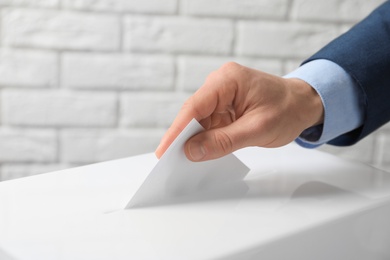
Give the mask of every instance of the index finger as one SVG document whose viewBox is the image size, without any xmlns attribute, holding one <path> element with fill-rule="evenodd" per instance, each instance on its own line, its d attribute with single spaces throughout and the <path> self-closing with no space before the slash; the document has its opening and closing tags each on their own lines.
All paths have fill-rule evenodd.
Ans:
<svg viewBox="0 0 390 260">
<path fill-rule="evenodd" d="M 198 89 L 198 91 L 185 102 L 171 126 L 163 137 L 158 148 L 154 151 L 159 159 L 174 140 L 191 120 L 194 118 L 201 123 L 206 123 L 210 116 L 216 111 L 225 111 L 230 109 L 235 98 L 237 89 L 237 84 L 235 80 L 236 73 L 238 68 L 241 69 L 241 67 L 237 67 L 237 64 L 233 63 L 227 63 L 218 70 L 211 73 L 207 78 L 202 87 Z"/>
<path fill-rule="evenodd" d="M 192 96 L 184 103 L 181 109 L 172 124 L 167 131 L 161 140 L 160 144 L 156 150 L 155 153 L 158 158 L 160 158 L 168 148 L 170 145 L 186 126 L 194 117 L 198 122 L 206 118 L 212 114 L 215 109 L 217 102 L 216 92 L 211 90 L 213 89 L 208 88 L 204 85 Z"/>
</svg>

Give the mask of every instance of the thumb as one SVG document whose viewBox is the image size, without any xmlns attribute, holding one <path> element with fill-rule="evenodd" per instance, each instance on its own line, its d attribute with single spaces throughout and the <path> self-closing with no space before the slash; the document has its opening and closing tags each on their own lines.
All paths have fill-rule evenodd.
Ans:
<svg viewBox="0 0 390 260">
<path fill-rule="evenodd" d="M 223 156 L 227 155 L 238 149 L 245 147 L 249 135 L 247 131 L 238 125 L 237 121 L 229 125 L 221 128 L 212 129 L 204 131 L 190 138 L 187 142 L 185 146 L 185 152 L 188 159 L 192 161 L 204 161 L 219 158 Z"/>
</svg>

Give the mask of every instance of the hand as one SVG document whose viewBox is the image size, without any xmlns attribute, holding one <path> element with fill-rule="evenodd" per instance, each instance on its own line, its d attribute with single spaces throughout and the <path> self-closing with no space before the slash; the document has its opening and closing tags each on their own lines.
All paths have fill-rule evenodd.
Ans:
<svg viewBox="0 0 390 260">
<path fill-rule="evenodd" d="M 324 113 L 321 99 L 313 88 L 302 80 L 296 79 L 286 79 L 242 66 L 235 63 L 228 63 L 208 76 L 203 86 L 185 102 L 175 120 L 162 139 L 160 144 L 155 153 L 159 159 L 173 141 L 189 122 L 193 118 L 197 119 L 206 130 L 194 136 L 187 141 L 185 147 L 185 153 L 189 160 L 196 161 L 203 161 L 221 157 L 241 148 L 249 146 L 278 147 L 289 143 L 299 136 L 304 129 L 322 123 Z"/>
</svg>

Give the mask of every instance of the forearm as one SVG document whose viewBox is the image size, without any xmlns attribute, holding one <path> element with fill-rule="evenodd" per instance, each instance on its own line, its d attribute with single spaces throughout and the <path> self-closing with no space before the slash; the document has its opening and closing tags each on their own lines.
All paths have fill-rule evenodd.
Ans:
<svg viewBox="0 0 390 260">
<path fill-rule="evenodd" d="M 305 62 L 321 59 L 329 60 L 337 64 L 345 70 L 353 79 L 362 93 L 363 97 L 361 99 L 364 104 L 364 117 L 362 122 L 362 126 L 344 134 L 328 142 L 337 145 L 350 145 L 355 143 L 381 126 L 390 120 L 390 103 L 388 99 L 390 92 L 390 2 L 387 1 L 364 20 L 355 26 L 349 31 L 333 41 Z"/>
<path fill-rule="evenodd" d="M 327 60 L 316 60 L 305 64 L 284 77 L 289 78 L 298 78 L 308 83 L 318 94 L 321 98 L 321 102 L 325 109 L 324 116 L 323 125 L 308 129 L 301 134 L 297 142 L 304 147 L 312 148 L 327 142 L 339 136 L 349 132 L 361 126 L 363 121 L 364 113 L 364 100 L 363 95 L 359 87 L 349 74 L 336 64 Z"/>
</svg>

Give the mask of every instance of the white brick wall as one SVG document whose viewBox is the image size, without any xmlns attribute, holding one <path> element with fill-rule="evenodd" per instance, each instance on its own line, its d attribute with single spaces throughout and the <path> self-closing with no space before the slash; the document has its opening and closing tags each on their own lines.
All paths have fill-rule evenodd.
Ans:
<svg viewBox="0 0 390 260">
<path fill-rule="evenodd" d="M 0 160 L 2 163 L 7 162 L 54 162 L 57 158 L 57 145 L 55 132 L 54 130 L 24 129 L 15 129 L 3 127 L 0 131 Z"/>
<path fill-rule="evenodd" d="M 153 55 L 125 54 L 121 53 L 110 54 L 94 53 L 64 53 L 62 61 L 62 66 L 61 77 L 63 86 L 72 88 L 99 89 L 106 89 L 117 90 L 121 89 L 138 90 L 172 90 L 174 79 L 174 58 L 169 56 Z"/>
<path fill-rule="evenodd" d="M 267 0 L 242 0 L 238 1 L 234 0 L 183 0 L 181 3 L 181 11 L 186 15 L 193 15 L 200 16 L 215 17 L 246 18 L 259 18 L 278 19 L 282 19 L 286 17 L 289 5 L 289 0 L 275 0 L 271 1 Z"/>
<path fill-rule="evenodd" d="M 171 123 L 184 102 L 189 96 L 181 93 L 174 93 L 144 92 L 142 93 L 125 93 L 121 95 L 121 105 L 120 109 L 121 121 L 121 125 L 128 127 L 162 127 L 167 128 Z"/>
<path fill-rule="evenodd" d="M 159 143 L 160 138 L 164 132 L 158 129 L 145 129 L 119 130 L 100 130 L 72 129 L 63 131 L 60 136 L 60 153 L 61 161 L 67 163 L 76 163 L 74 164 L 96 162 L 125 157 L 153 151 Z"/>
<path fill-rule="evenodd" d="M 292 11 L 292 16 L 298 20 L 306 21 L 310 21 L 339 22 L 357 22 L 361 19 L 367 15 L 367 11 L 372 10 L 383 2 L 383 0 L 371 0 L 367 1 L 353 0 L 329 0 L 325 1 L 311 0 L 295 0 L 294 5 Z"/>
<path fill-rule="evenodd" d="M 173 17 L 159 16 L 155 17 L 149 16 L 137 16 L 131 15 L 125 17 L 124 24 L 124 48 L 131 51 L 148 52 L 190 53 L 221 54 L 231 54 L 233 36 L 233 24 L 232 20 L 222 19 L 193 18 L 177 16 Z"/>
<path fill-rule="evenodd" d="M 47 126 L 51 127 L 66 126 L 80 126 L 113 127 L 117 120 L 116 110 L 117 112 L 117 94 L 106 92 L 71 92 L 64 90 L 4 90 L 1 99 L 2 117 L 4 124 L 8 125 L 23 126 Z"/>
<path fill-rule="evenodd" d="M 58 55 L 53 52 L 42 51 L 38 50 L 6 49 L 0 49 L 0 86 L 5 87 L 52 87 L 57 85 L 58 63 Z"/>
<path fill-rule="evenodd" d="M 0 6 L 12 6 L 31 7 L 58 7 L 59 1 L 61 0 L 36 0 L 32 1 L 30 0 L 0 0 Z"/>
<path fill-rule="evenodd" d="M 278 22 L 260 21 L 240 21 L 238 24 L 238 32 L 236 50 L 239 55 L 264 57 L 293 58 L 304 58 L 312 54 L 327 43 L 332 39 L 339 35 L 339 26 L 333 25 L 295 22 L 289 21 Z"/>
<path fill-rule="evenodd" d="M 235 61 L 247 66 L 275 74 L 282 75 L 296 68 L 301 61 L 364 17 L 385 0 L 331 0 L 327 1 L 307 0 L 144 0 L 0 0 L 0 180 L 5 180 L 153 151 L 186 98 L 200 87 L 209 73 L 228 61 Z M 390 124 L 353 147 L 339 148 L 325 146 L 320 149 L 348 158 L 358 160 L 390 171 Z"/>
<path fill-rule="evenodd" d="M 177 5 L 177 0 L 144 0 L 140 1 L 128 0 L 64 0 L 63 3 L 64 7 L 71 9 L 89 10 L 93 11 L 116 12 L 130 12 L 134 13 L 157 14 L 175 14 Z"/>
<path fill-rule="evenodd" d="M 112 50 L 118 50 L 120 43 L 120 22 L 119 17 L 112 15 L 51 10 L 33 9 L 15 9 L 6 9 L 2 11 L 3 31 L 3 42 L 5 46 L 22 47 L 33 47 L 55 49 L 88 50 L 99 50 L 103 51 Z"/>
</svg>

